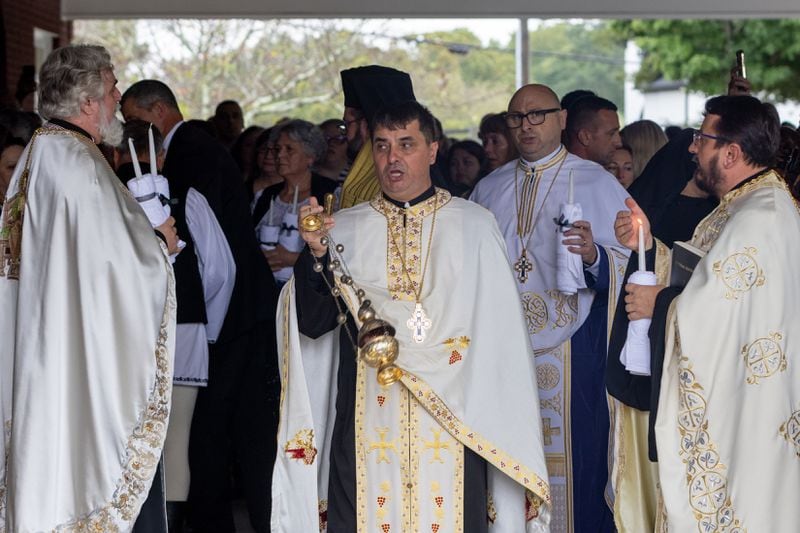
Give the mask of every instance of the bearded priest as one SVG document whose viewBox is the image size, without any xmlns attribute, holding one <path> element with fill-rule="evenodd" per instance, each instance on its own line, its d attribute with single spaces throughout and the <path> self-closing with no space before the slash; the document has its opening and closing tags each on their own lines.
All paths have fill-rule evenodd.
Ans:
<svg viewBox="0 0 800 533">
<path fill-rule="evenodd" d="M 393 104 L 376 113 L 372 127 L 372 153 L 382 190 L 369 201 L 319 220 L 325 231 L 303 231 L 307 246 L 295 266 L 294 277 L 283 291 L 278 320 L 283 391 L 278 452 L 273 480 L 273 532 L 317 531 L 340 532 L 367 531 L 517 532 L 547 531 L 551 508 L 533 372 L 533 358 L 521 306 L 498 228 L 488 211 L 432 186 L 429 169 L 437 153 L 432 114 L 416 101 Z M 363 348 L 372 310 L 386 323 L 383 332 L 395 330 L 400 352 L 388 381 L 364 360 Z M 312 205 L 301 208 L 300 217 L 323 212 L 312 198 Z"/>
<path fill-rule="evenodd" d="M 49 121 L 33 135 L 11 180 L 0 229 L 0 406 L 4 431 L 0 446 L 0 531 L 130 531 L 153 481 L 167 428 L 170 402 L 175 319 L 174 282 L 168 254 L 177 251 L 177 239 L 172 218 L 154 231 L 143 211 L 117 178 L 96 144 L 102 142 L 114 145 L 120 142 L 123 128 L 114 115 L 120 97 L 108 51 L 98 46 L 69 46 L 52 51 L 41 68 L 39 87 L 40 113 Z"/>
<path fill-rule="evenodd" d="M 619 213 L 614 226 L 619 243 L 635 249 L 637 239 L 633 218 L 642 219 L 647 261 L 662 284 L 649 287 L 627 283 L 625 302 L 629 319 L 653 318 L 650 328 L 651 356 L 650 455 L 657 460 L 662 499 L 656 531 L 795 531 L 800 518 L 800 399 L 798 392 L 800 340 L 794 332 L 800 311 L 800 278 L 796 275 L 800 256 L 800 211 L 784 180 L 771 168 L 779 145 L 779 117 L 774 107 L 751 96 L 717 96 L 706 102 L 704 119 L 689 148 L 699 164 L 695 180 L 700 188 L 719 199 L 719 206 L 698 224 L 688 247 L 699 259 L 693 269 L 687 268 L 689 253 L 679 254 L 677 242 L 672 251 L 651 235 L 646 215 L 632 199 L 627 202 L 630 209 Z"/>
</svg>

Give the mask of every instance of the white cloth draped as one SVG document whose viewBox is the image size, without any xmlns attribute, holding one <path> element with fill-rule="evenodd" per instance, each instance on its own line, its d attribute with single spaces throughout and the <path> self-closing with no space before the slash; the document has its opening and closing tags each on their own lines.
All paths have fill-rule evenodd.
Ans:
<svg viewBox="0 0 800 533">
<path fill-rule="evenodd" d="M 185 215 L 188 228 L 194 243 L 205 299 L 207 323 L 179 323 L 176 328 L 176 341 L 174 382 L 183 385 L 206 386 L 208 379 L 208 363 L 209 353 L 208 344 L 216 341 L 227 311 L 235 280 L 236 267 L 230 248 L 219 224 L 205 197 L 195 189 L 191 188 L 187 191 Z"/>
<path fill-rule="evenodd" d="M 22 156 L 23 163 L 32 149 L 22 234 L 19 280 L 0 277 L 0 394 L 6 438 L 0 451 L 7 459 L 7 465 L 0 463 L 0 531 L 18 532 L 64 530 L 129 531 L 147 494 L 161 453 L 169 415 L 174 334 L 174 281 L 166 253 L 141 209 L 88 138 L 49 124 L 36 134 Z M 23 164 L 19 165 L 11 181 L 9 198 L 19 192 Z"/>
<path fill-rule="evenodd" d="M 620 361 L 631 374 L 649 376 L 651 372 L 651 360 L 649 330 L 651 323 L 651 318 L 642 318 L 630 322 L 625 343 L 620 354 Z M 628 279 L 628 283 L 646 286 L 655 286 L 657 282 L 655 273 L 647 271 L 634 271 Z"/>
<path fill-rule="evenodd" d="M 559 244 L 557 248 L 556 271 L 557 286 L 558 290 L 563 293 L 569 295 L 573 295 L 577 293 L 579 288 L 585 287 L 584 270 L 582 259 L 580 255 L 570 252 L 567 245 Z M 579 220 L 583 220 L 583 212 L 580 204 L 574 203 L 565 203 L 561 205 L 559 219 L 571 223 Z M 569 226 L 562 226 L 560 229 L 561 233 L 569 229 Z"/>
</svg>

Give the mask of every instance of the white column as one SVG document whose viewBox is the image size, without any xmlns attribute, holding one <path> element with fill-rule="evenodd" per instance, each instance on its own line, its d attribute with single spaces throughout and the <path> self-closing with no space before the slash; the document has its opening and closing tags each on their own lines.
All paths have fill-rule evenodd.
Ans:
<svg viewBox="0 0 800 533">
<path fill-rule="evenodd" d="M 516 86 L 517 88 L 530 83 L 530 46 L 528 26 L 528 18 L 519 18 L 519 29 L 517 34 L 515 54 L 516 58 Z"/>
</svg>

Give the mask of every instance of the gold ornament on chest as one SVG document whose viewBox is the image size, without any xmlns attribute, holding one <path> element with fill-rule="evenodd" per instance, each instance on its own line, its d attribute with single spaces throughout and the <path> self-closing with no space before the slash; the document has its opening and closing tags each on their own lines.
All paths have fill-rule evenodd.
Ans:
<svg viewBox="0 0 800 533">
<path fill-rule="evenodd" d="M 528 256 L 528 243 L 540 219 L 540 215 L 544 211 L 547 199 L 555 183 L 566 157 L 566 150 L 562 149 L 548 162 L 534 169 L 521 159 L 518 162 L 514 176 L 514 193 L 516 212 L 516 232 L 520 245 L 521 250 L 519 258 L 512 264 L 519 284 L 525 284 L 534 268 L 534 264 Z M 536 206 L 540 182 L 544 171 L 557 164 L 558 167 L 548 188 L 537 212 Z M 519 185 L 519 171 L 524 173 L 522 180 L 522 186 Z"/>
<path fill-rule="evenodd" d="M 439 203 L 438 195 L 434 195 L 430 201 L 426 202 L 420 211 L 406 206 L 401 216 L 397 213 L 393 216 L 385 214 L 387 221 L 388 240 L 391 245 L 389 272 L 394 274 L 394 285 L 398 289 L 393 296 L 398 299 L 404 296 L 412 296 L 414 300 L 414 307 L 406 324 L 411 333 L 412 341 L 418 344 L 425 342 L 428 332 L 433 326 L 433 322 L 424 309 L 422 302 L 422 293 L 430 259 Z M 420 271 L 419 267 L 421 259 L 422 229 L 425 215 L 431 201 L 433 210 L 427 244 L 427 251 Z"/>
</svg>

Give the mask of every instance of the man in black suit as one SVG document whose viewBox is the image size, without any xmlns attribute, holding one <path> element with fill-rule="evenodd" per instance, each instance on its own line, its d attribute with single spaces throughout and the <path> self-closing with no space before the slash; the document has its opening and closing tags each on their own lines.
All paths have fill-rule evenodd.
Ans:
<svg viewBox="0 0 800 533">
<path fill-rule="evenodd" d="M 136 118 L 153 123 L 163 134 L 166 153 L 163 173 L 169 182 L 172 194 L 177 195 L 186 188 L 193 187 L 206 197 L 224 232 L 236 263 L 236 280 L 228 311 L 217 343 L 210 346 L 209 383 L 198 395 L 191 431 L 190 450 L 191 487 L 189 497 L 189 521 L 194 531 L 222 533 L 235 531 L 230 502 L 230 486 L 229 449 L 233 445 L 241 466 L 242 486 L 253 526 L 259 533 L 268 531 L 269 523 L 272 462 L 274 458 L 279 390 L 274 322 L 277 292 L 273 277 L 261 253 L 253 231 L 246 193 L 238 167 L 223 145 L 201 130 L 185 123 L 173 93 L 164 83 L 154 80 L 143 80 L 130 87 L 122 96 L 121 105 L 125 120 Z"/>
</svg>

